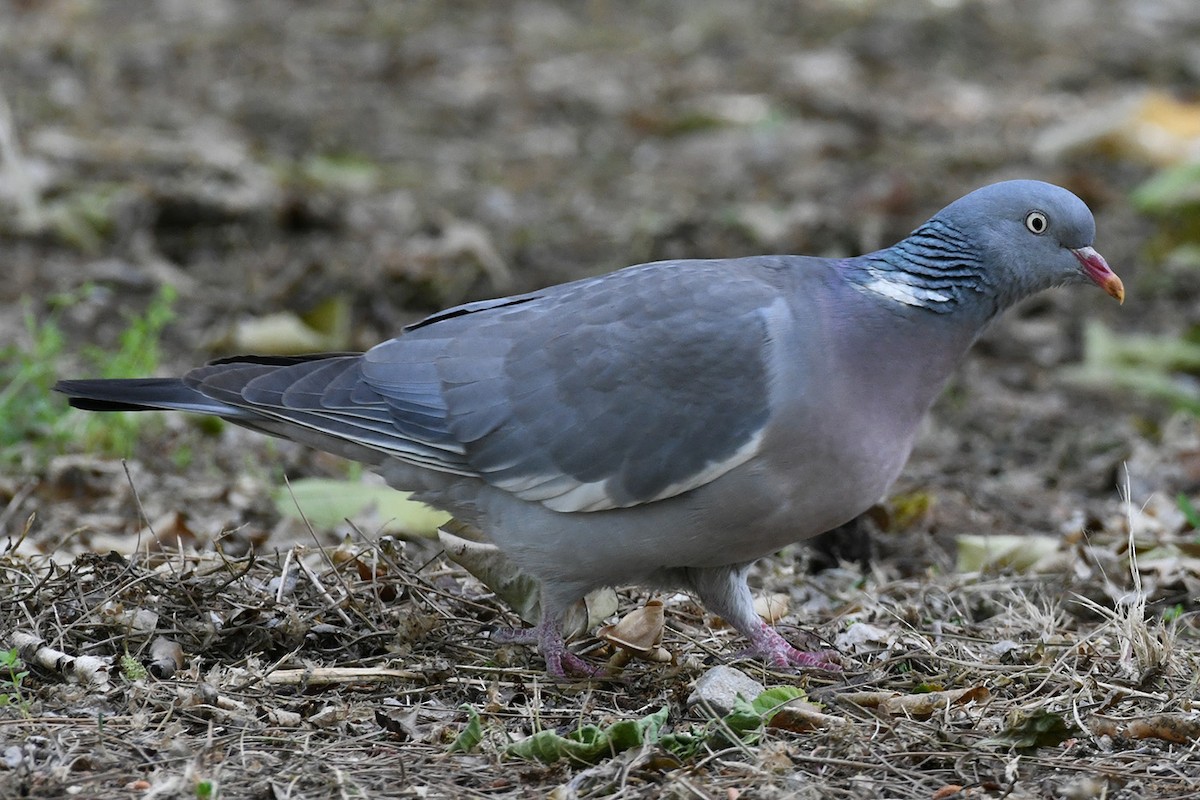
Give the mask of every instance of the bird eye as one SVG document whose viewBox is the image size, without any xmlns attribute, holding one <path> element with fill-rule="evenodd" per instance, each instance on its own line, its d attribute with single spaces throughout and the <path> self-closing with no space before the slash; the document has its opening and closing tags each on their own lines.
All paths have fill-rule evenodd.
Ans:
<svg viewBox="0 0 1200 800">
<path fill-rule="evenodd" d="M 1028 213 L 1025 218 L 1025 225 L 1029 231 L 1037 235 L 1044 234 L 1048 227 L 1048 218 L 1044 212 L 1034 210 Z"/>
</svg>

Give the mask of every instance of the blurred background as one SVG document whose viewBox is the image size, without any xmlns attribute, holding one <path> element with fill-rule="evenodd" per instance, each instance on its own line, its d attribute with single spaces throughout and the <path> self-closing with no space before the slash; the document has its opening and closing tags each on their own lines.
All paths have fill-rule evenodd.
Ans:
<svg viewBox="0 0 1200 800">
<path fill-rule="evenodd" d="M 3 530 L 21 528 L 32 509 L 53 516 L 52 501 L 106 529 L 127 531 L 140 525 L 105 458 L 128 455 L 147 470 L 145 496 L 180 471 L 217 504 L 238 474 L 270 484 L 282 475 L 345 474 L 345 466 L 287 445 L 174 418 L 141 423 L 85 421 L 46 391 L 57 375 L 171 373 L 221 354 L 365 348 L 438 308 L 663 258 L 735 256 L 778 252 L 847 256 L 891 244 L 949 201 L 985 183 L 1022 176 L 1054 181 L 1080 194 L 1097 213 L 1097 247 L 1127 283 L 1126 305 L 1079 286 L 1035 298 L 990 330 L 937 408 L 897 494 L 905 499 L 876 522 L 933 534 L 982 529 L 1057 533 L 1102 517 L 1128 461 L 1135 490 L 1165 492 L 1174 505 L 1200 487 L 1200 450 L 1187 411 L 1200 407 L 1194 327 L 1200 287 L 1200 6 L 1193 1 L 810 0 L 806 2 L 293 2 L 280 0 L 21 0 L 0 5 L 0 372 Z M 246 500 L 244 508 L 206 514 L 200 539 L 275 512 Z"/>
<path fill-rule="evenodd" d="M 2 797 L 391 797 L 1194 797 L 1200 522 L 1200 4 L 1197 0 L 783 0 L 768 1 L 0 0 L 0 723 Z M 447 561 L 437 540 L 380 538 L 431 532 L 435 523 L 353 464 L 222 424 L 174 416 L 75 413 L 49 389 L 58 377 L 170 375 L 222 354 L 365 349 L 433 310 L 658 259 L 784 253 L 848 256 L 892 244 L 956 197 L 988 182 L 1021 177 L 1053 181 L 1078 193 L 1097 215 L 1097 245 L 1128 288 L 1124 307 L 1090 285 L 1047 292 L 1012 310 L 984 335 L 933 410 L 903 477 L 879 505 L 847 528 L 757 564 L 750 579 L 792 640 L 837 648 L 849 671 L 769 677 L 733 656 L 737 644 L 683 594 L 664 594 L 671 665 L 631 664 L 619 682 L 577 690 L 548 684 L 536 654 L 485 641 L 483 631 L 518 620 L 489 588 Z M 693 677 L 731 659 L 766 682 L 804 685 L 837 725 L 818 730 L 753 716 L 745 729 L 685 708 Z M 513 760 L 513 747 L 592 723 L 658 731 L 667 716 L 695 749 L 669 759 L 649 738 L 616 757 L 600 738 L 592 767 Z M 112 689 L 59 675 L 65 653 L 112 665 Z M 313 674 L 387 667 L 375 685 L 354 674 L 325 685 Z M 954 693 L 962 707 L 885 704 Z M 888 697 L 878 709 L 829 691 Z M 154 646 L 165 640 L 174 650 L 165 674 Z M 649 595 L 623 589 L 625 611 Z"/>
</svg>

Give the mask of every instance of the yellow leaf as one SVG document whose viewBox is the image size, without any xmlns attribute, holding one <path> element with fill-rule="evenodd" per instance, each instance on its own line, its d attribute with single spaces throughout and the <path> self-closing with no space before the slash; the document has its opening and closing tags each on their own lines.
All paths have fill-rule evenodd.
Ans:
<svg viewBox="0 0 1200 800">
<path fill-rule="evenodd" d="M 450 519 L 450 515 L 411 499 L 409 494 L 392 489 L 388 486 L 351 481 L 311 478 L 296 481 L 275 490 L 273 498 L 279 512 L 287 517 L 300 518 L 302 514 L 316 529 L 334 528 L 347 518 L 361 522 L 366 515 L 373 515 L 379 524 L 373 529 L 379 532 L 415 538 L 431 538 L 437 535 L 437 527 Z"/>
</svg>

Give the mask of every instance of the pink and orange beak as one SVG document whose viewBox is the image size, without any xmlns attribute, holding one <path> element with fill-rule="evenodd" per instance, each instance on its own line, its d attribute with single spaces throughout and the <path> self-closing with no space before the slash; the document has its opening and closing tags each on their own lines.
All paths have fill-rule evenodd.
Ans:
<svg viewBox="0 0 1200 800">
<path fill-rule="evenodd" d="M 1072 254 L 1078 259 L 1086 276 L 1119 302 L 1123 303 L 1125 293 L 1123 283 L 1119 277 L 1112 271 L 1103 257 L 1093 248 L 1089 246 L 1070 250 Z"/>
</svg>

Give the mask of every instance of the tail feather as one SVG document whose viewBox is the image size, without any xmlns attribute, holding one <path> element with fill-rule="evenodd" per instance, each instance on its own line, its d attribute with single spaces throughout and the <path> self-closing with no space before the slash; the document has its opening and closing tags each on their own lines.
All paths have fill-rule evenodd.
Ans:
<svg viewBox="0 0 1200 800">
<path fill-rule="evenodd" d="M 420 414 L 414 415 L 403 397 L 395 404 L 361 377 L 359 368 L 361 354 L 328 354 L 294 357 L 238 357 L 214 362 L 175 378 L 61 380 L 53 390 L 66 395 L 71 406 L 90 412 L 172 410 L 215 416 L 263 433 L 300 442 L 368 463 L 380 463 L 383 458 L 395 458 L 439 471 L 465 475 L 475 474 L 467 463 L 464 447 L 449 431 L 445 406 L 439 407 L 427 389 L 415 392 Z"/>
<path fill-rule="evenodd" d="M 53 387 L 55 391 L 67 395 L 71 407 L 92 411 L 124 411 L 177 410 L 218 416 L 230 419 L 243 419 L 250 416 L 245 410 L 214 400 L 187 386 L 178 378 L 148 378 L 144 379 L 101 379 L 61 380 Z"/>
</svg>

